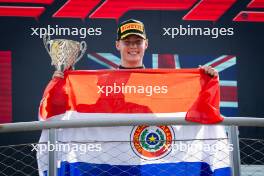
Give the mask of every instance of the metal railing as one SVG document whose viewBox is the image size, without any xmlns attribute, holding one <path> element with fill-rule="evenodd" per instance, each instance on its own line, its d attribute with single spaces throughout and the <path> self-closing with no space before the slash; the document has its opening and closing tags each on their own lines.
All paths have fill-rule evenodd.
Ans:
<svg viewBox="0 0 264 176">
<path fill-rule="evenodd" d="M 183 118 L 175 118 L 172 116 L 155 117 L 142 114 L 131 115 L 125 118 L 118 114 L 113 118 L 111 115 L 107 116 L 98 114 L 97 116 L 88 120 L 53 121 L 43 121 L 25 122 L 5 124 L 0 124 L 0 133 L 32 131 L 47 129 L 49 130 L 49 143 L 54 144 L 57 142 L 56 131 L 55 129 L 70 128 L 93 127 L 129 126 L 144 125 L 200 125 L 202 124 L 188 122 Z M 264 143 L 262 139 L 238 139 L 238 130 L 237 126 L 251 126 L 264 127 L 264 119 L 260 118 L 246 117 L 230 117 L 225 119 L 219 125 L 229 126 L 228 135 L 230 141 L 233 145 L 233 150 L 231 154 L 232 172 L 234 176 L 257 176 L 262 173 L 264 162 Z M 30 144 L 22 144 L 20 145 L 0 146 L 0 175 L 19 175 L 38 175 L 37 163 L 35 155 L 37 151 L 33 151 L 34 145 Z M 48 160 L 41 164 L 48 165 L 48 175 L 55 176 L 57 171 L 57 160 L 58 152 L 56 155 L 55 151 L 50 151 L 48 154 Z M 248 159 L 254 160 L 250 162 L 251 166 L 248 165 Z M 126 154 L 123 150 L 119 155 Z M 132 141 L 118 141 L 123 143 Z M 215 143 L 220 141 L 216 139 Z M 244 172 L 250 172 L 248 175 Z M 220 158 L 218 162 L 222 162 Z"/>
<path fill-rule="evenodd" d="M 104 114 L 99 114 L 97 113 L 96 117 L 89 117 L 89 120 L 86 119 L 82 120 L 75 120 L 53 121 L 40 121 L 26 122 L 12 123 L 0 124 L 0 133 L 7 132 L 35 131 L 39 130 L 57 128 L 69 128 L 92 127 L 98 127 L 121 126 L 125 126 L 146 125 L 202 125 L 198 123 L 189 122 L 185 120 L 185 117 L 177 117 L 177 118 L 168 115 L 166 116 L 153 117 L 153 115 L 143 114 L 128 114 L 125 119 L 122 115 L 116 114 L 114 118 L 112 114 L 108 116 Z M 264 127 L 264 118 L 244 117 L 229 117 L 224 119 L 221 123 L 218 123 L 218 125 L 235 126 L 247 126 Z"/>
</svg>

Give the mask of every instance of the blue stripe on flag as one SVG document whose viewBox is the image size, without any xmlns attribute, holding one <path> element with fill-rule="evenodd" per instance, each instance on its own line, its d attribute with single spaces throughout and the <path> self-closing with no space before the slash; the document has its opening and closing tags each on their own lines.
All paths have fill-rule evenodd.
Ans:
<svg viewBox="0 0 264 176">
<path fill-rule="evenodd" d="M 58 171 L 58 176 L 99 176 L 97 175 L 106 176 L 130 176 L 128 175 L 135 176 L 171 176 L 169 175 L 178 176 L 231 176 L 231 168 L 229 167 L 217 169 L 213 172 L 208 164 L 204 162 L 184 162 L 174 163 L 158 164 L 136 165 L 120 165 L 98 164 L 92 164 L 80 162 L 72 163 L 66 162 L 62 162 L 61 167 Z M 47 175 L 46 171 L 44 175 Z"/>
</svg>

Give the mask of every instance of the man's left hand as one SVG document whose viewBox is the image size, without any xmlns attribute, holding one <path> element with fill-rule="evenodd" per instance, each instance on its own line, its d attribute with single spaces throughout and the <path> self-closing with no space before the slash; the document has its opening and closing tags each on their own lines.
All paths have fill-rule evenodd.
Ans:
<svg viewBox="0 0 264 176">
<path fill-rule="evenodd" d="M 205 73 L 212 77 L 214 77 L 218 76 L 218 74 L 217 70 L 213 68 L 210 66 L 199 66 L 200 69 L 204 70 Z"/>
</svg>

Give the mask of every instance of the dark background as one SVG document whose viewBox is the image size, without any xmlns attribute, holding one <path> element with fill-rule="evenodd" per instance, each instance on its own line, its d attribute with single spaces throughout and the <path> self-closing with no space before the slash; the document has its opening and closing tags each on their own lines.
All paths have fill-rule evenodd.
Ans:
<svg viewBox="0 0 264 176">
<path fill-rule="evenodd" d="M 188 11 L 130 11 L 126 13 L 121 17 L 120 21 L 131 18 L 135 18 L 144 22 L 149 40 L 149 47 L 146 53 L 176 53 L 180 55 L 220 55 L 224 54 L 237 56 L 237 71 L 239 116 L 258 117 L 263 117 L 264 112 L 263 78 L 264 74 L 262 68 L 264 58 L 262 54 L 263 50 L 263 35 L 264 23 L 246 22 L 233 22 L 232 20 L 240 11 L 245 10 L 250 0 L 237 1 L 217 22 L 197 21 L 183 21 L 182 18 Z M 0 51 L 8 50 L 12 51 L 12 86 L 13 122 L 30 121 L 34 121 L 38 120 L 38 108 L 44 89 L 51 77 L 54 69 L 50 65 L 50 58 L 43 45 L 43 41 L 37 36 L 31 36 L 32 31 L 30 28 L 43 27 L 59 25 L 61 27 L 98 27 L 102 28 L 102 35 L 98 36 L 87 36 L 84 40 L 78 37 L 68 36 L 68 38 L 80 41 L 85 40 L 88 44 L 88 52 L 116 52 L 114 41 L 115 43 L 117 22 L 113 19 L 91 19 L 87 18 L 83 21 L 80 19 L 59 19 L 52 18 L 52 14 L 58 10 L 66 1 L 56 1 L 51 5 L 46 7 L 46 10 L 41 17 L 37 20 L 30 18 L 4 17 L 0 17 Z M 207 27 L 211 28 L 216 27 L 234 28 L 234 36 L 220 36 L 216 39 L 206 36 L 177 36 L 173 39 L 166 36 L 162 36 L 163 32 L 162 27 L 177 27 L 180 25 L 187 26 L 188 24 L 194 27 Z M 34 142 L 38 141 L 40 132 L 28 132 L 24 133 L 1 134 L 1 145 L 20 143 Z M 263 137 L 264 130 L 259 128 L 240 128 L 240 137 Z M 77 65 L 77 69 L 92 68 L 94 65 L 88 65 L 83 58 Z"/>
</svg>

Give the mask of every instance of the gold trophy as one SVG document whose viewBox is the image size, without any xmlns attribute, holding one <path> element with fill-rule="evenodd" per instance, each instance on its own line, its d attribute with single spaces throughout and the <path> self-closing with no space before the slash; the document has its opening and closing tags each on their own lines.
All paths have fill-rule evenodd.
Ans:
<svg viewBox="0 0 264 176">
<path fill-rule="evenodd" d="M 59 71 L 63 72 L 71 67 L 74 69 L 74 65 L 81 59 L 85 52 L 87 48 L 87 45 L 85 41 L 81 41 L 81 42 L 65 39 L 53 39 L 51 40 L 49 35 L 45 35 L 43 38 L 44 45 L 52 60 L 51 65 L 54 65 L 57 71 Z"/>
</svg>

